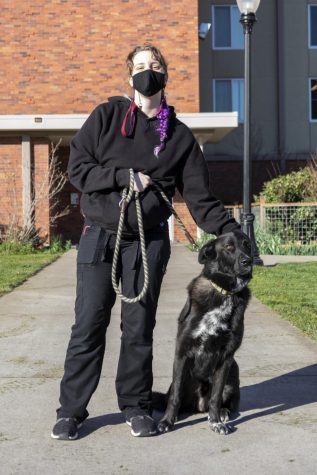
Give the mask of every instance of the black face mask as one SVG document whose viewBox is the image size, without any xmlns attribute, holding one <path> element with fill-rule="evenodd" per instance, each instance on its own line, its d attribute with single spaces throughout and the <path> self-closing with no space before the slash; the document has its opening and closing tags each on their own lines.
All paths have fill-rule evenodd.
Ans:
<svg viewBox="0 0 317 475">
<path fill-rule="evenodd" d="M 132 76 L 133 83 L 133 87 L 144 96 L 149 97 L 154 95 L 165 87 L 165 74 L 160 72 L 154 71 L 150 69 L 146 69 L 148 70 L 143 71 Z"/>
</svg>

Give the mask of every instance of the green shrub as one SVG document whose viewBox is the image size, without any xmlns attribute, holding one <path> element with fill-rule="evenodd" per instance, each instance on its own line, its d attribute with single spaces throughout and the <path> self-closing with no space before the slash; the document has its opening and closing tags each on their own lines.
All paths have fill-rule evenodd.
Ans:
<svg viewBox="0 0 317 475">
<path fill-rule="evenodd" d="M 268 230 L 264 230 L 259 227 L 255 227 L 255 236 L 258 249 L 260 254 L 265 255 L 290 255 L 317 256 L 317 242 L 314 244 L 301 244 L 294 242 L 284 243 L 281 237 L 277 234 L 273 234 Z M 188 247 L 193 251 L 198 251 L 204 244 L 210 240 L 215 239 L 216 236 L 203 232 L 201 238 L 197 242 L 197 249 L 190 245 Z"/>
<path fill-rule="evenodd" d="M 210 240 L 212 240 L 216 238 L 216 236 L 211 234 L 209 234 L 203 231 L 200 239 L 196 240 L 197 247 L 192 246 L 194 245 L 189 244 L 188 247 L 191 251 L 199 251 L 203 246 L 205 244 Z"/>
<path fill-rule="evenodd" d="M 259 227 L 255 227 L 255 235 L 256 241 L 258 248 L 260 254 L 279 254 L 280 249 L 282 244 L 282 240 L 278 234 L 271 234 L 270 232 Z"/>
<path fill-rule="evenodd" d="M 266 208 L 266 221 L 265 225 L 266 231 L 273 235 L 278 235 L 284 244 L 290 241 L 297 241 L 304 245 L 316 239 L 317 233 L 317 207 L 289 207 L 277 206 L 275 207 L 270 207 Z"/>
<path fill-rule="evenodd" d="M 315 244 L 305 244 L 287 243 L 289 244 L 285 244 L 281 245 L 280 251 L 279 255 L 292 255 L 311 256 L 317 256 L 317 243 Z"/>
<path fill-rule="evenodd" d="M 269 203 L 280 202 L 297 202 L 314 200 L 315 196 L 311 196 L 311 188 L 313 169 L 308 166 L 301 170 L 277 177 L 268 182 L 264 183 L 262 191 L 260 194 L 260 198 L 266 199 L 264 200 Z M 258 201 L 258 197 L 254 197 L 256 201 Z"/>
<path fill-rule="evenodd" d="M 23 244 L 17 241 L 7 241 L 9 242 L 4 242 L 0 244 L 0 254 L 19 254 L 24 255 L 28 254 L 35 253 L 37 252 L 36 248 L 30 243 L 27 243 Z"/>
<path fill-rule="evenodd" d="M 23 244 L 17 241 L 7 241 L 0 244 L 0 254 L 13 255 L 23 255 L 39 253 L 47 252 L 51 254 L 61 253 L 67 251 L 71 248 L 71 240 L 65 242 L 65 244 L 60 236 L 53 236 L 51 244 L 49 248 L 38 248 L 30 243 Z"/>
<path fill-rule="evenodd" d="M 52 238 L 48 252 L 53 253 L 53 254 L 56 253 L 67 251 L 71 248 L 71 242 L 72 241 L 68 240 L 64 243 L 64 242 L 61 235 L 56 235 Z"/>
<path fill-rule="evenodd" d="M 256 241 L 259 251 L 259 253 L 263 255 L 267 254 L 276 255 L 308 255 L 313 256 L 317 255 L 317 242 L 314 244 L 304 244 L 293 242 L 284 243 L 282 239 L 278 234 L 274 233 L 274 234 L 267 230 L 263 230 L 261 227 L 256 227 L 255 232 Z"/>
<path fill-rule="evenodd" d="M 281 240 L 280 245 L 292 242 L 297 242 L 305 246 L 316 239 L 317 225 L 317 210 L 313 207 L 298 207 L 294 209 L 290 207 L 273 207 L 266 209 L 266 230 L 272 237 L 265 241 L 265 246 L 270 245 L 275 246 L 278 242 L 277 235 Z M 317 167 L 315 161 L 301 170 L 296 172 L 292 172 L 286 175 L 277 177 L 264 184 L 260 197 L 269 203 L 273 203 L 286 202 L 286 203 L 312 201 L 316 201 Z M 260 242 L 263 235 L 259 235 Z M 255 197 L 258 201 L 259 197 Z M 297 252 L 297 248 L 294 252 Z"/>
</svg>

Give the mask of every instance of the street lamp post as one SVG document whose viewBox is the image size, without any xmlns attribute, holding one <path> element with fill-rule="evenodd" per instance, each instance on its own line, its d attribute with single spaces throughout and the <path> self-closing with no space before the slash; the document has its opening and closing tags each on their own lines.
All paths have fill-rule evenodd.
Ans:
<svg viewBox="0 0 317 475">
<path fill-rule="evenodd" d="M 253 263 L 257 265 L 263 265 L 263 262 L 259 255 L 259 252 L 256 243 L 254 229 L 254 215 L 251 211 L 251 194 L 250 190 L 251 174 L 250 151 L 250 113 L 251 109 L 250 90 L 250 43 L 253 26 L 256 21 L 256 11 L 259 6 L 261 0 L 236 0 L 241 14 L 240 21 L 244 30 L 244 44 L 245 48 L 244 69 L 244 139 L 243 174 L 243 211 L 242 215 L 243 231 L 250 237 L 252 246 Z"/>
</svg>

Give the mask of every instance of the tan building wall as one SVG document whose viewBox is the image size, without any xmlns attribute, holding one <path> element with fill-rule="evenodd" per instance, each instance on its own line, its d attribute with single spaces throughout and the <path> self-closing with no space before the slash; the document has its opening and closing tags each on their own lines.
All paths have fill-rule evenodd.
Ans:
<svg viewBox="0 0 317 475">
<path fill-rule="evenodd" d="M 277 49 L 276 0 L 262 0 L 257 13 L 258 21 L 254 26 L 251 41 L 251 121 L 252 125 L 251 136 L 252 147 L 255 154 L 265 155 L 275 153 L 277 149 L 278 136 L 278 111 L 276 70 L 277 66 Z M 200 107 L 202 112 L 214 111 L 213 80 L 218 79 L 244 79 L 244 50 L 237 50 L 213 49 L 212 44 L 213 25 L 212 6 L 219 5 L 230 5 L 237 6 L 236 0 L 211 0 L 199 2 L 199 21 L 211 22 L 212 26 L 205 40 L 200 40 Z M 224 156 L 239 159 L 243 154 L 243 123 L 231 133 L 220 144 L 208 145 L 203 150 L 211 160 L 217 159 L 222 160 Z"/>
<path fill-rule="evenodd" d="M 311 123 L 309 119 L 309 77 L 317 78 L 317 48 L 310 49 L 308 43 L 308 5 L 317 5 L 317 0 L 262 0 L 257 13 L 257 21 L 254 26 L 251 41 L 251 143 L 254 159 L 267 160 L 270 168 L 270 160 L 279 160 L 280 171 L 286 171 L 285 158 L 296 160 L 300 158 L 309 159 L 310 155 L 317 147 L 317 123 Z M 200 0 L 199 5 L 199 21 L 212 23 L 211 28 L 205 40 L 200 40 L 200 109 L 205 112 L 214 110 L 212 85 L 213 79 L 244 79 L 244 50 L 212 49 L 212 32 L 213 26 L 212 5 L 237 5 L 235 0 Z M 240 160 L 243 154 L 243 125 L 239 127 L 231 133 L 219 144 L 207 145 L 204 149 L 207 159 L 214 160 L 232 159 Z"/>
</svg>

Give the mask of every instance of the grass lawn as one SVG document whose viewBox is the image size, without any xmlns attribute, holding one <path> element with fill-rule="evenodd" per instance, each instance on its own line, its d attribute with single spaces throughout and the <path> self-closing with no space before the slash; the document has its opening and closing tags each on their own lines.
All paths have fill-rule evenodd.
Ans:
<svg viewBox="0 0 317 475">
<path fill-rule="evenodd" d="M 38 252 L 40 253 L 24 254 L 0 254 L 0 296 L 10 291 L 15 287 L 25 281 L 25 280 L 36 272 L 55 260 L 63 253 L 63 252 L 51 254 L 47 252 Z"/>
<path fill-rule="evenodd" d="M 317 262 L 311 262 L 309 263 L 298 263 L 280 264 L 275 267 L 255 267 L 254 274 L 250 287 L 254 296 L 302 331 L 308 336 L 317 340 Z"/>
</svg>

